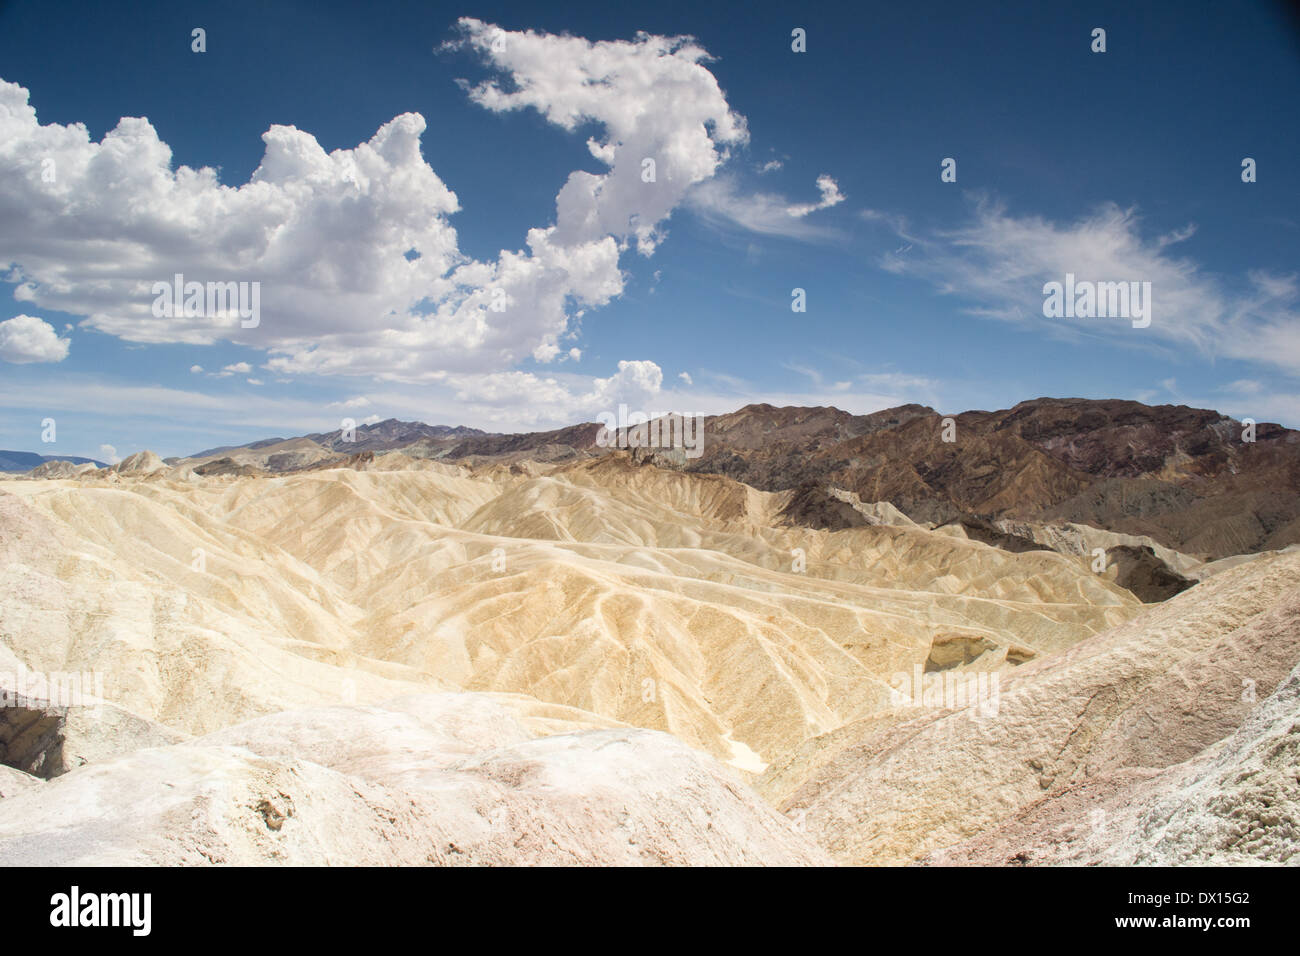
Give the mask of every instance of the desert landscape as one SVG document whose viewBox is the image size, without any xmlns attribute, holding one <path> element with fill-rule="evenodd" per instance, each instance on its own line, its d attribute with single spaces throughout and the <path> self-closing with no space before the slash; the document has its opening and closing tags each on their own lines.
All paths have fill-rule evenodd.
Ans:
<svg viewBox="0 0 1300 956">
<path fill-rule="evenodd" d="M 1003 412 L 956 415 L 957 441 L 943 442 L 944 416 L 916 406 L 858 417 L 830 408 L 752 406 L 705 420 L 705 455 L 693 461 L 669 449 L 603 448 L 595 425 L 537 434 L 493 435 L 396 421 L 167 459 L 140 452 L 109 468 L 54 461 L 0 479 L 0 687 L 0 865 L 321 864 L 1051 865 L 1295 863 L 1300 820 L 1300 432 L 1268 425 L 1243 444 L 1240 421 L 1188 408 L 1045 398 Z M 70 704 L 33 675 L 86 675 Z"/>
<path fill-rule="evenodd" d="M 1300 865 L 1300 197 L 1291 169 L 1300 150 L 1300 7 L 1274 0 L 1222 4 L 929 0 L 919 3 L 474 3 L 245 0 L 0 0 L 0 868 L 17 946 L 74 932 L 226 946 L 373 946 L 381 930 L 483 933 L 479 912 L 530 947 L 557 925 L 602 942 L 657 939 L 671 910 L 618 877 L 717 879 L 780 905 L 713 924 L 730 939 L 824 909 L 829 886 L 850 891 L 865 932 L 1038 942 L 1148 929 L 1293 931 L 1281 869 Z M 944 918 L 960 901 L 983 918 Z"/>
</svg>

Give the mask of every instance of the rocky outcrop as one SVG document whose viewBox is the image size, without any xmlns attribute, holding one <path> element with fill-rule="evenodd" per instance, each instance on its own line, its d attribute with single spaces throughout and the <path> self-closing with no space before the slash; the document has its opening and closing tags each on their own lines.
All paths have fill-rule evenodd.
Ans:
<svg viewBox="0 0 1300 956">
<path fill-rule="evenodd" d="M 124 476 L 146 476 L 158 472 L 166 471 L 168 467 L 156 454 L 149 450 L 145 450 L 129 456 L 110 468 L 113 473 Z"/>
<path fill-rule="evenodd" d="M 974 516 L 961 518 L 957 523 L 965 537 L 1014 553 L 1042 550 L 1054 550 L 1038 541 L 1031 535 L 1018 533 L 1014 530 L 1004 528 L 987 519 Z"/>
<path fill-rule="evenodd" d="M 791 524 L 807 527 L 836 531 L 848 528 L 868 526 L 871 522 L 850 504 L 832 495 L 830 491 L 814 481 L 806 481 L 793 490 L 780 513 L 780 518 Z"/>
<path fill-rule="evenodd" d="M 96 470 L 96 465 L 90 462 L 78 463 L 62 460 L 46 461 L 27 473 L 28 477 L 35 479 L 52 479 L 73 478 Z"/>
<path fill-rule="evenodd" d="M 262 473 L 260 469 L 248 464 L 242 464 L 230 457 L 222 457 L 196 465 L 192 469 L 193 473 L 203 477 L 254 476 Z"/>
<path fill-rule="evenodd" d="M 1150 547 L 1120 545 L 1106 550 L 1106 565 L 1115 569 L 1114 581 L 1134 594 L 1145 603 L 1152 603 L 1166 600 L 1194 585 L 1197 581 L 1179 574 L 1159 558 Z"/>
</svg>

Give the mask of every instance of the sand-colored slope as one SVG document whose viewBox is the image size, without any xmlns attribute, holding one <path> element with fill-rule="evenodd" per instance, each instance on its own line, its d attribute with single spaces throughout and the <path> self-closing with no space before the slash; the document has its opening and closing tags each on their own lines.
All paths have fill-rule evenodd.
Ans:
<svg viewBox="0 0 1300 956">
<path fill-rule="evenodd" d="M 418 689 L 464 689 L 518 694 L 633 725 L 672 732 L 691 745 L 755 772 L 783 757 L 806 738 L 889 707 L 891 674 L 925 665 L 935 645 L 958 641 L 985 651 L 970 667 L 987 669 L 1056 652 L 1137 613 L 1133 596 L 1058 553 L 1014 554 L 914 527 L 871 526 L 830 533 L 781 524 L 782 499 L 717 476 L 697 476 L 631 464 L 624 455 L 567 466 L 542 477 L 504 468 L 485 473 L 384 455 L 363 469 L 339 468 L 275 477 L 200 477 L 184 470 L 137 479 L 5 483 L 1 521 L 37 527 L 0 558 L 0 580 L 15 597 L 0 612 L 0 638 L 33 668 L 104 669 L 107 698 L 144 717 L 193 735 L 293 706 L 376 701 Z"/>
<path fill-rule="evenodd" d="M 1077 795 L 1092 786 L 1101 798 L 1182 763 L 1200 759 L 1242 726 L 1265 698 L 1280 686 L 1300 658 L 1300 553 L 1275 553 L 1226 571 L 1117 627 L 1003 676 L 996 715 L 975 718 L 971 709 L 912 708 L 849 724 L 803 745 L 787 762 L 769 769 L 758 785 L 763 793 L 785 811 L 804 816 L 809 832 L 841 862 L 899 863 L 969 840 L 974 847 L 1006 849 L 1015 838 L 980 844 L 979 836 L 1022 815 L 1028 821 L 1042 801 L 1054 802 L 1057 825 L 1068 811 L 1076 827 L 1088 824 L 1077 816 L 1090 803 Z M 1192 835 L 1198 824 L 1187 824 L 1179 849 L 1158 850 L 1159 834 L 1151 835 L 1163 806 L 1194 814 L 1197 797 L 1178 794 L 1183 781 L 1199 779 L 1218 803 L 1207 812 L 1230 823 L 1234 817 L 1230 752 L 1183 776 L 1169 776 L 1146 792 L 1145 823 L 1131 823 L 1131 832 L 1143 831 L 1150 853 L 1144 859 L 1213 857 Z M 1281 761 L 1294 747 L 1294 723 L 1282 714 L 1290 704 L 1283 702 L 1265 728 L 1228 751 L 1271 753 Z M 1296 826 L 1294 793 L 1289 809 L 1279 809 L 1274 823 L 1284 828 Z"/>
<path fill-rule="evenodd" d="M 295 706 L 350 700 L 369 701 L 443 685 L 430 676 L 351 652 L 350 623 L 363 613 L 345 602 L 314 569 L 194 509 L 160 503 L 146 494 L 99 487 L 82 488 L 54 483 L 28 500 L 0 494 L 0 523 L 7 536 L 0 554 L 0 639 L 26 667 L 43 672 L 97 672 L 103 676 L 105 698 L 135 713 L 190 734 L 204 733 L 243 718 Z M 195 548 L 201 549 L 205 570 L 194 570 Z"/>
</svg>

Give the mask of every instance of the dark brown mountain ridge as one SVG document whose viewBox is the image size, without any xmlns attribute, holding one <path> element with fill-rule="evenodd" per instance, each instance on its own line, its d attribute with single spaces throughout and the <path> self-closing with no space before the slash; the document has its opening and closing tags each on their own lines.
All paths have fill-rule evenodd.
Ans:
<svg viewBox="0 0 1300 956">
<path fill-rule="evenodd" d="M 720 472 L 765 490 L 796 488 L 810 481 L 855 492 L 862 501 L 889 501 L 914 520 L 941 523 L 971 519 L 1013 518 L 1034 521 L 1072 521 L 1130 534 L 1146 535 L 1167 546 L 1205 558 L 1276 548 L 1300 541 L 1300 433 L 1268 422 L 1256 425 L 1253 442 L 1243 440 L 1243 425 L 1219 413 L 1185 406 L 1147 406 L 1133 401 L 1041 398 L 995 412 L 971 411 L 952 416 L 954 442 L 943 441 L 945 415 L 915 405 L 855 418 L 843 427 L 858 433 L 839 442 L 777 442 L 742 452 L 706 427 L 705 455 L 687 466 L 690 471 Z M 775 417 L 758 405 L 731 416 Z"/>
</svg>

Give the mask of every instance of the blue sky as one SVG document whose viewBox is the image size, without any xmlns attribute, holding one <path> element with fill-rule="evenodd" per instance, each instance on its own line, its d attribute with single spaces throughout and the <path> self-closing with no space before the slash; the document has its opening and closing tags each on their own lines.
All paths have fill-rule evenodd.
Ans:
<svg viewBox="0 0 1300 956">
<path fill-rule="evenodd" d="M 982 13 L 962 4 L 565 4 L 548 12 L 527 4 L 133 4 L 129 13 L 113 5 L 14 2 L 0 8 L 0 261 L 0 447 L 99 457 L 150 448 L 164 455 L 389 416 L 513 432 L 593 420 L 625 401 L 632 409 L 719 413 L 753 401 L 834 405 L 859 413 L 915 400 L 951 413 L 1051 395 L 1183 403 L 1300 427 L 1299 178 L 1300 38 L 1278 4 L 1003 4 Z M 1085 280 L 1152 282 L 1152 324 L 1138 329 L 1125 317 L 1045 318 L 1042 285 L 1070 272 Z M 151 285 L 180 271 L 190 280 L 260 282 L 259 325 L 246 330 L 228 316 L 154 316 Z M 57 443 L 39 441 L 45 417 L 57 420 Z M 957 182 L 940 181 L 943 158 L 956 159 Z M 1242 183 L 1242 158 L 1256 160 L 1257 182 Z M 1091 52 L 1093 28 L 1106 29 L 1106 53 Z M 806 53 L 791 51 L 793 28 L 807 31 Z M 791 312 L 792 289 L 806 290 L 807 311 Z M 193 28 L 205 29 L 206 52 L 191 51 Z M 656 182 L 642 182 L 644 159 L 656 159 Z"/>
</svg>

